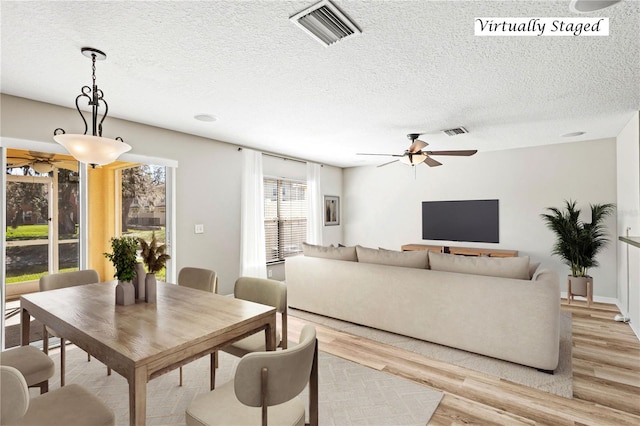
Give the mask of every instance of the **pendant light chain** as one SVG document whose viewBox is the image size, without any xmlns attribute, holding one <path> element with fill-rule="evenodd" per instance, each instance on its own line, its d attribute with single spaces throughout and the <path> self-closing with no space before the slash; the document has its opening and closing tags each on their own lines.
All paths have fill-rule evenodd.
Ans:
<svg viewBox="0 0 640 426">
<path fill-rule="evenodd" d="M 96 54 L 94 53 L 90 56 L 92 56 L 92 74 L 93 86 L 96 87 Z"/>
</svg>

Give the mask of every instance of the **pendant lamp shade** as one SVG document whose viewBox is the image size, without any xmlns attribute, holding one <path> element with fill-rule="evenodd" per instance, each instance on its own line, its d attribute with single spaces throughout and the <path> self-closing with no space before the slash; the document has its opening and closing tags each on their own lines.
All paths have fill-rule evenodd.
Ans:
<svg viewBox="0 0 640 426">
<path fill-rule="evenodd" d="M 53 136 L 53 139 L 67 149 L 71 155 L 79 161 L 95 166 L 100 166 L 114 162 L 120 155 L 131 150 L 131 146 L 121 141 L 103 137 L 80 134 L 62 134 Z"/>
</svg>

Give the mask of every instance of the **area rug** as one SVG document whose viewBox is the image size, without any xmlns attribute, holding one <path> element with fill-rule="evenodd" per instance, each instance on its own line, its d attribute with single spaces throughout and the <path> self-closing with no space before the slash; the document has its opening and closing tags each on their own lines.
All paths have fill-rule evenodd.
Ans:
<svg viewBox="0 0 640 426">
<path fill-rule="evenodd" d="M 428 387 L 333 356 L 323 352 L 319 352 L 319 420 L 321 425 L 427 425 L 444 394 Z M 152 380 L 147 384 L 147 425 L 185 425 L 185 409 L 196 395 L 209 391 L 209 356 L 183 366 L 183 386 L 179 387 L 179 374 L 177 370 Z M 106 367 L 97 360 L 87 361 L 86 353 L 70 345 L 67 349 L 66 374 L 66 383 L 77 383 L 86 387 L 116 412 L 117 425 L 129 425 L 128 389 L 127 381 L 115 372 L 108 376 Z M 221 351 L 219 359 L 219 369 L 216 374 L 216 382 L 220 384 L 231 380 L 239 359 Z M 50 354 L 56 365 L 56 373 L 50 381 L 50 389 L 59 389 L 59 355 L 56 351 Z M 308 389 L 300 397 L 308 403 Z M 32 396 L 38 395 L 37 391 L 32 390 Z"/>
<path fill-rule="evenodd" d="M 297 318 L 386 344 L 422 355 L 428 358 L 446 362 L 477 371 L 516 383 L 567 398 L 573 398 L 572 379 L 572 323 L 571 312 L 560 312 L 560 358 L 559 365 L 553 375 L 541 372 L 533 368 L 432 343 L 339 320 L 295 309 L 290 308 L 288 314 Z"/>
<path fill-rule="evenodd" d="M 21 326 L 19 323 L 6 326 L 4 335 L 5 341 L 5 348 L 11 348 L 9 347 L 19 346 L 21 343 Z M 38 320 L 32 319 L 30 325 L 30 342 L 34 342 L 42 340 L 42 336 L 43 328 L 42 324 Z"/>
</svg>

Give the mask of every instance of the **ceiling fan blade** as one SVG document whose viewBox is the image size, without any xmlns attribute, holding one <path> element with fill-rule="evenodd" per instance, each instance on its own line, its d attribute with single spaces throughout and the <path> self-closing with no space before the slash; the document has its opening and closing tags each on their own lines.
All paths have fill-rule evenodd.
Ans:
<svg viewBox="0 0 640 426">
<path fill-rule="evenodd" d="M 434 159 L 427 156 L 425 160 L 424 159 L 424 163 L 431 167 L 434 167 L 442 165 L 443 164 Z"/>
<path fill-rule="evenodd" d="M 37 159 L 46 160 L 50 160 L 54 157 L 55 153 L 48 153 L 36 151 L 29 151 L 29 155 Z"/>
<path fill-rule="evenodd" d="M 419 151 L 428 145 L 426 142 L 419 140 L 415 139 L 407 151 L 410 153 L 415 153 Z"/>
<path fill-rule="evenodd" d="M 370 153 L 358 153 L 355 155 L 365 155 L 382 156 L 401 157 L 405 155 L 403 154 L 388 154 Z"/>
<path fill-rule="evenodd" d="M 478 152 L 476 151 L 478 150 L 452 150 L 448 151 L 425 151 L 426 154 L 431 155 L 438 155 L 459 156 L 469 156 L 473 155 Z"/>
<path fill-rule="evenodd" d="M 400 161 L 398 160 L 394 160 L 386 163 L 381 164 L 377 166 L 378 168 L 381 167 L 394 163 Z"/>
<path fill-rule="evenodd" d="M 15 168 L 22 167 L 28 165 L 33 161 L 29 159 L 19 158 L 17 157 L 13 158 L 7 157 L 7 168 Z"/>
</svg>

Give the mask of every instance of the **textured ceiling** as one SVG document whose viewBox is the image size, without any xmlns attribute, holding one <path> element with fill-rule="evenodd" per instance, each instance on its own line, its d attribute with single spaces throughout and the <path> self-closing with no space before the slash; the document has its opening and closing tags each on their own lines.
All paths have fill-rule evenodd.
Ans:
<svg viewBox="0 0 640 426">
<path fill-rule="evenodd" d="M 334 1 L 359 26 L 363 33 L 325 48 L 287 19 L 316 1 L 207 1 L 192 2 L 4 1 L 0 2 L 1 28 L 1 92 L 73 108 L 80 86 L 90 84 L 90 61 L 79 53 L 83 45 L 104 50 L 108 59 L 97 64 L 97 81 L 110 105 L 110 116 L 153 125 L 263 150 L 338 166 L 382 164 L 381 158 L 356 156 L 357 152 L 400 153 L 409 146 L 405 134 L 419 131 L 431 150 L 471 148 L 486 151 L 616 136 L 640 105 L 640 2 L 628 0 L 599 12 L 576 16 L 569 9 L 569 0 L 557 1 Z M 601 16 L 610 18 L 610 37 L 474 37 L 474 17 L 550 17 Z M 450 138 L 439 130 L 464 125 L 471 133 Z M 192 119 L 198 112 L 216 115 L 218 121 L 206 124 Z M 560 135 L 580 130 L 586 134 L 568 139 Z M 444 163 L 459 159 L 438 157 Z M 105 121 L 105 136 L 111 136 Z"/>
</svg>

